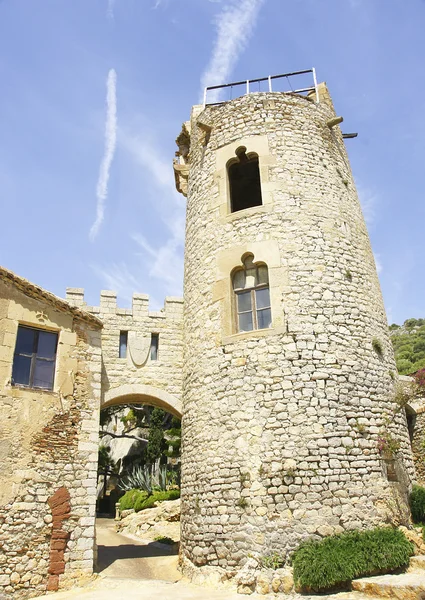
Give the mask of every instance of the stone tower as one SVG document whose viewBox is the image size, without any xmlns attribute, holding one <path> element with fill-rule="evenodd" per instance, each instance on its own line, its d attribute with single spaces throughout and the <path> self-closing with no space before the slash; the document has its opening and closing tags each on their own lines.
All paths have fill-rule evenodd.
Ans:
<svg viewBox="0 0 425 600">
<path fill-rule="evenodd" d="M 376 267 L 337 118 L 325 85 L 320 83 L 315 94 L 253 93 L 218 105 L 195 106 L 177 141 L 179 148 L 175 162 L 176 186 L 187 198 L 185 267 L 184 368 L 182 487 L 182 549 L 184 564 L 220 566 L 231 576 L 241 567 L 249 554 L 290 553 L 304 538 L 324 536 L 356 528 L 367 528 L 404 517 L 405 497 L 414 473 L 405 415 L 394 402 L 395 364 Z"/>
</svg>

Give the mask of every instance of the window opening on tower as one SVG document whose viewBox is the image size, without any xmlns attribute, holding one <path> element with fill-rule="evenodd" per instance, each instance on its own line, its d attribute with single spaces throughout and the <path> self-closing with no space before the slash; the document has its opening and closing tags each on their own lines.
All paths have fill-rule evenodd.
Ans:
<svg viewBox="0 0 425 600">
<path fill-rule="evenodd" d="M 268 272 L 268 268 L 264 263 L 256 264 L 253 263 L 253 255 L 249 254 L 243 261 L 244 267 L 233 272 L 232 281 L 235 298 L 236 328 L 238 332 L 245 332 L 260 329 L 265 329 L 270 327 L 272 322 Z"/>
<path fill-rule="evenodd" d="M 246 147 L 242 146 L 236 150 L 237 159 L 231 161 L 228 166 L 228 172 L 230 195 L 230 205 L 232 213 L 252 207 L 262 205 L 261 186 L 258 155 L 254 153 L 246 154 Z"/>
</svg>

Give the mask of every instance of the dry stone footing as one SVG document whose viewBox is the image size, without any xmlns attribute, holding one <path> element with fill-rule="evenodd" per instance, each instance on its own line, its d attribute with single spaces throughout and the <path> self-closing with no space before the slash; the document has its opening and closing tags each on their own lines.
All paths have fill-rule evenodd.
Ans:
<svg viewBox="0 0 425 600">
<path fill-rule="evenodd" d="M 352 589 L 365 595 L 372 598 L 384 598 L 398 600 L 425 600 L 425 555 L 418 555 L 411 557 L 408 572 L 401 574 L 392 574 L 358 579 L 352 582 Z"/>
<path fill-rule="evenodd" d="M 385 598 L 393 600 L 423 600 L 425 597 L 425 574 L 421 573 L 409 573 L 398 575 L 387 575 L 360 579 L 352 582 L 352 589 L 362 593 L 373 598 Z"/>
</svg>

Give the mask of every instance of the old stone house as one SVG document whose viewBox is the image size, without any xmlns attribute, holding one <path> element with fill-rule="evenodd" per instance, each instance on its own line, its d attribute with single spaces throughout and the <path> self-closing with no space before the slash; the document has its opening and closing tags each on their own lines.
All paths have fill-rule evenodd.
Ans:
<svg viewBox="0 0 425 600">
<path fill-rule="evenodd" d="M 92 571 L 94 555 L 94 532 L 99 413 L 101 384 L 101 322 L 98 318 L 75 307 L 5 269 L 0 269 L 0 591 L 24 596 L 58 588 L 59 577 L 71 579 Z"/>
</svg>

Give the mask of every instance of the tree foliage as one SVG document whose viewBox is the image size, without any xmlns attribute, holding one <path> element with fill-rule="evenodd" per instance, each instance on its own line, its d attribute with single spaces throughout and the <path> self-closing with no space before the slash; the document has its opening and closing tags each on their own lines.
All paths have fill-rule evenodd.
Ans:
<svg viewBox="0 0 425 600">
<path fill-rule="evenodd" d="M 402 327 L 395 324 L 390 325 L 391 337 L 395 353 L 397 368 L 401 375 L 408 375 L 416 372 L 421 369 L 425 368 L 425 319 L 416 319 L 412 318 L 406 320 Z"/>
</svg>

